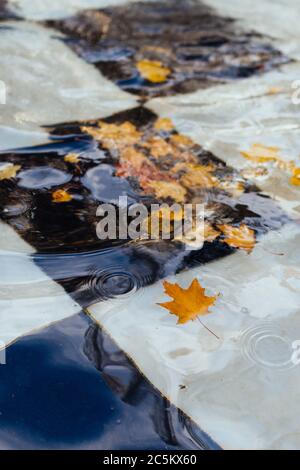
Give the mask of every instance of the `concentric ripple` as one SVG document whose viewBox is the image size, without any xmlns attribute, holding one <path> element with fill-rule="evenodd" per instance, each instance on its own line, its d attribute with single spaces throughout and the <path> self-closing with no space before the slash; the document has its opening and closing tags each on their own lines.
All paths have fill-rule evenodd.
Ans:
<svg viewBox="0 0 300 470">
<path fill-rule="evenodd" d="M 278 369 L 280 370 L 289 369 L 297 365 L 292 361 L 293 353 L 293 342 L 286 334 L 281 327 L 272 322 L 261 322 L 249 328 L 242 333 L 240 340 L 240 344 L 243 355 L 249 360 L 254 363 L 264 367 Z"/>
<path fill-rule="evenodd" d="M 90 275 L 88 282 L 89 288 L 97 299 L 107 300 L 110 299 L 119 299 L 117 300 L 127 299 L 133 295 L 141 286 L 139 279 L 133 274 L 125 271 L 120 267 L 117 266 L 104 269 L 96 270 Z"/>
</svg>

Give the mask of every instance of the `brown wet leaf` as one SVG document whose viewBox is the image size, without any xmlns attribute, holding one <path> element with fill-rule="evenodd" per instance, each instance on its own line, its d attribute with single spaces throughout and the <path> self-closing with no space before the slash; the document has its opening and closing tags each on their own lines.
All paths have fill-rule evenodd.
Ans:
<svg viewBox="0 0 300 470">
<path fill-rule="evenodd" d="M 73 198 L 66 190 L 60 189 L 52 193 L 52 201 L 56 203 L 63 203 L 71 201 Z"/>
<path fill-rule="evenodd" d="M 225 237 L 224 242 L 231 246 L 236 248 L 240 248 L 250 253 L 253 249 L 255 245 L 256 239 L 254 230 L 250 229 L 246 224 L 243 224 L 238 227 L 233 226 L 224 224 L 219 226 L 220 230 L 221 230 Z"/>
<path fill-rule="evenodd" d="M 139 72 L 143 78 L 153 83 L 160 83 L 165 82 L 171 73 L 170 69 L 164 66 L 162 62 L 158 61 L 145 60 L 141 60 L 136 65 Z"/>
<path fill-rule="evenodd" d="M 186 189 L 184 188 L 178 183 L 174 181 L 149 181 L 148 183 L 144 184 L 143 188 L 144 187 L 153 191 L 158 199 L 166 199 L 170 198 L 179 203 L 183 203 L 185 201 L 186 193 Z"/>
<path fill-rule="evenodd" d="M 172 314 L 176 315 L 178 318 L 177 324 L 183 324 L 191 320 L 195 320 L 199 316 L 203 316 L 209 314 L 209 308 L 214 305 L 217 299 L 217 296 L 210 297 L 205 295 L 205 289 L 200 284 L 198 280 L 194 279 L 188 288 L 184 289 L 176 283 L 172 284 L 166 281 L 163 282 L 165 293 L 174 299 L 171 301 L 157 304 L 168 310 Z"/>
<path fill-rule="evenodd" d="M 9 163 L 4 166 L 0 167 L 0 181 L 2 180 L 15 178 L 18 172 L 21 168 L 21 166 L 19 165 L 15 165 L 11 163 Z"/>
</svg>

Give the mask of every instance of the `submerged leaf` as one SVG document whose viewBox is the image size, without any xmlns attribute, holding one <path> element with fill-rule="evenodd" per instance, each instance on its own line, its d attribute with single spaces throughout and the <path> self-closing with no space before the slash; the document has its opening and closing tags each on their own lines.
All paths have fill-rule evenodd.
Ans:
<svg viewBox="0 0 300 470">
<path fill-rule="evenodd" d="M 137 63 L 137 68 L 142 77 L 147 80 L 154 83 L 161 83 L 166 81 L 168 77 L 171 73 L 171 70 L 163 65 L 163 63 L 159 61 L 142 60 Z"/>
<path fill-rule="evenodd" d="M 154 129 L 160 131 L 169 132 L 173 130 L 174 129 L 174 125 L 171 119 L 167 118 L 160 118 L 155 122 L 154 127 Z"/>
<path fill-rule="evenodd" d="M 127 121 L 119 125 L 115 124 L 111 124 L 100 121 L 97 127 L 88 126 L 84 126 L 80 129 L 84 132 L 86 132 L 98 141 L 100 141 L 104 148 L 110 149 L 119 148 L 132 145 L 138 142 L 141 136 L 141 134 L 131 122 Z"/>
<path fill-rule="evenodd" d="M 11 163 L 9 163 L 5 165 L 0 167 L 0 181 L 3 180 L 8 179 L 15 178 L 18 172 L 21 168 L 21 166 L 19 165 L 15 165 Z"/>
<path fill-rule="evenodd" d="M 216 186 L 216 178 L 210 174 L 211 168 L 199 165 L 195 165 L 184 175 L 182 177 L 180 181 L 187 188 L 194 188 L 198 187 L 200 188 L 205 187 L 209 188 L 210 187 Z"/>
<path fill-rule="evenodd" d="M 60 189 L 52 193 L 52 198 L 53 202 L 57 203 L 61 203 L 68 202 L 72 200 L 72 195 L 69 194 L 66 190 Z"/>
<path fill-rule="evenodd" d="M 64 158 L 64 160 L 65 162 L 74 164 L 79 162 L 79 155 L 75 153 L 71 153 L 67 154 Z"/>
<path fill-rule="evenodd" d="M 217 296 L 210 297 L 205 295 L 205 289 L 200 284 L 198 280 L 195 278 L 187 289 L 180 287 L 177 283 L 173 284 L 166 281 L 163 283 L 166 294 L 175 300 L 157 304 L 159 305 L 178 317 L 178 322 L 176 323 L 182 324 L 196 319 L 198 315 L 203 316 L 211 313 L 208 309 L 216 302 Z"/>
<path fill-rule="evenodd" d="M 186 194 L 186 190 L 180 184 L 176 182 L 162 181 L 149 181 L 146 186 L 153 191 L 158 199 L 166 199 L 170 198 L 179 203 L 181 203 L 185 201 Z"/>
<path fill-rule="evenodd" d="M 256 239 L 254 230 L 250 229 L 247 225 L 243 224 L 238 227 L 234 227 L 226 224 L 224 225 L 218 226 L 225 236 L 224 241 L 229 245 L 236 248 L 241 248 L 250 253 L 254 248 Z"/>
</svg>

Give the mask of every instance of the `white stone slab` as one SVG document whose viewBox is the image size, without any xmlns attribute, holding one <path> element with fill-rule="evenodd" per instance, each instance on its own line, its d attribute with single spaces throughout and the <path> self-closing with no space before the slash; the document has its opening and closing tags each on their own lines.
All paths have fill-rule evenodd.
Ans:
<svg viewBox="0 0 300 470">
<path fill-rule="evenodd" d="M 300 241 L 300 229 L 293 226 L 285 229 L 280 236 L 269 234 L 257 247 L 251 255 L 241 252 L 169 279 L 185 287 L 196 277 L 207 289 L 208 293 L 221 294 L 210 315 L 202 318 L 203 322 L 220 337 L 219 341 L 196 321 L 177 326 L 175 317 L 155 304 L 168 299 L 164 296 L 162 281 L 136 294 L 127 302 L 114 300 L 97 304 L 89 309 L 92 317 L 102 325 L 145 375 L 164 395 L 196 421 L 198 425 L 225 449 L 245 449 L 300 448 L 300 431 L 298 411 L 300 382 L 299 365 L 295 367 L 291 361 L 293 351 L 292 342 L 300 338 L 300 254 L 298 248 Z"/>
<path fill-rule="evenodd" d="M 30 246 L 21 239 L 12 228 L 0 221 L 0 344 L 0 348 L 11 343 L 19 337 L 37 329 L 41 328 L 75 314 L 81 311 L 81 307 L 67 295 L 63 288 L 50 279 L 42 270 L 35 265 L 31 257 L 34 251 Z"/>
<path fill-rule="evenodd" d="M 5 25 L 13 29 L 0 29 L 0 79 L 6 88 L 6 104 L 0 104 L 0 148 L 6 148 L 27 145 L 30 140 L 32 145 L 47 141 L 47 134 L 41 130 L 39 125 L 104 117 L 135 106 L 137 98 L 125 92 L 108 80 L 104 78 L 98 70 L 81 59 L 74 53 L 61 41 L 54 37 L 60 35 L 56 31 L 26 22 L 10 22 Z M 20 129 L 20 134 L 15 136 L 15 145 L 12 138 L 14 131 L 7 128 Z"/>
</svg>

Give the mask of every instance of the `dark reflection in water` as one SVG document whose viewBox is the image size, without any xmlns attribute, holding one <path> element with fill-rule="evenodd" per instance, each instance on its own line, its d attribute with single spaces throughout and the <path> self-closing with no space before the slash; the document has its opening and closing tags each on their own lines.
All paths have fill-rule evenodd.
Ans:
<svg viewBox="0 0 300 470">
<path fill-rule="evenodd" d="M 17 18 L 17 15 L 10 11 L 9 6 L 9 2 L 6 0 L 0 0 L 0 20 L 15 19 Z"/>
<path fill-rule="evenodd" d="M 191 449 L 206 447 L 216 448 L 215 444 L 179 411 L 160 395 L 107 336 L 84 315 L 80 314 L 51 326 L 37 333 L 24 337 L 6 350 L 6 365 L 0 365 L 0 411 L 1 415 L 0 448 L 5 449 Z"/>
<path fill-rule="evenodd" d="M 205 263 L 233 253 L 235 249 L 224 243 L 221 234 L 213 240 L 205 242 L 201 249 L 188 251 L 183 242 L 173 240 L 147 241 L 123 239 L 118 236 L 112 240 L 99 240 L 96 229 L 99 218 L 96 214 L 99 203 L 112 203 L 117 209 L 118 197 L 126 195 L 129 203 L 142 202 L 149 208 L 152 202 L 174 202 L 168 192 L 162 199 L 147 191 L 147 182 L 172 181 L 185 191 L 185 202 L 204 203 L 207 210 L 207 222 L 216 230 L 220 224 L 246 225 L 255 231 L 257 237 L 268 231 L 280 228 L 287 218 L 273 200 L 261 194 L 258 188 L 221 160 L 173 129 L 160 128 L 161 123 L 155 115 L 142 106 L 113 116 L 101 121 L 62 124 L 49 128 L 53 142 L 36 147 L 0 153 L 0 170 L 8 167 L 12 174 L 10 178 L 0 179 L 0 216 L 37 250 L 34 260 L 49 276 L 58 282 L 84 307 L 96 301 L 116 297 L 133 292 L 166 276 L 196 265 Z M 185 178 L 191 178 L 200 166 L 200 185 L 186 183 Z M 137 170 L 136 157 L 141 159 L 141 165 Z M 163 126 L 171 123 L 163 121 Z"/>
<path fill-rule="evenodd" d="M 253 33 L 241 30 L 231 18 L 221 17 L 211 8 L 198 1 L 188 0 L 168 0 L 147 3 L 139 2 L 98 10 L 87 10 L 67 19 L 46 22 L 47 24 L 60 30 L 67 35 L 66 43 L 81 57 L 88 62 L 94 64 L 104 75 L 127 91 L 147 97 L 194 91 L 218 83 L 245 78 L 265 72 L 289 60 L 270 45 L 267 39 Z M 150 61 L 169 69 L 168 76 L 160 81 L 152 81 L 139 73 L 138 65 L 139 61 Z"/>
</svg>

